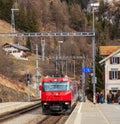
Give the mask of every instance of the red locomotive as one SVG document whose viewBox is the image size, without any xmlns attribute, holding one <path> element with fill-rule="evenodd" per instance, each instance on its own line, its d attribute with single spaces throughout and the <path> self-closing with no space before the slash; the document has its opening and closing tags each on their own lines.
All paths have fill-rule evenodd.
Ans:
<svg viewBox="0 0 120 124">
<path fill-rule="evenodd" d="M 78 94 L 79 87 L 79 83 L 76 81 L 72 81 L 69 77 L 65 76 L 66 77 L 47 77 L 43 78 L 42 83 L 42 85 L 40 87 L 41 93 L 41 97 L 42 109 L 43 113 L 63 113 L 67 112 L 70 113 L 72 109 L 73 105 L 75 105 L 78 99 L 79 93 Z"/>
</svg>

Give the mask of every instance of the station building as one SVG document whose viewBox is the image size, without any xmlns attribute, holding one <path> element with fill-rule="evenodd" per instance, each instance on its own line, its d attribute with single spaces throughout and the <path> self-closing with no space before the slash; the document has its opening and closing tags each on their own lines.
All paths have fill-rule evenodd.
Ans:
<svg viewBox="0 0 120 124">
<path fill-rule="evenodd" d="M 105 88 L 105 100 L 107 99 L 107 95 L 110 91 L 111 92 L 115 95 L 113 96 L 119 95 L 120 97 L 120 46 L 100 46 L 100 55 L 104 58 L 99 62 L 101 65 L 104 64 L 104 69 L 106 70 L 104 70 Z"/>
</svg>

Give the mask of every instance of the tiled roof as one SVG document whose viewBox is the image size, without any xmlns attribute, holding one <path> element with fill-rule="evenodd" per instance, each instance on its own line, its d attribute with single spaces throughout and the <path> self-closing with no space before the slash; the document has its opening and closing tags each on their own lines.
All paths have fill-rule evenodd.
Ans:
<svg viewBox="0 0 120 124">
<path fill-rule="evenodd" d="M 18 44 L 10 43 L 9 42 L 10 45 L 21 50 L 29 51 L 29 49 L 25 47 Z"/>
<path fill-rule="evenodd" d="M 100 55 L 105 56 L 107 56 L 111 54 L 119 49 L 120 49 L 120 46 L 100 46 Z"/>
</svg>

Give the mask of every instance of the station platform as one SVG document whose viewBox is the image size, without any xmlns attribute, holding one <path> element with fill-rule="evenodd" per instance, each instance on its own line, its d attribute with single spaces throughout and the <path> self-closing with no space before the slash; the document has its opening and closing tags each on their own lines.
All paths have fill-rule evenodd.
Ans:
<svg viewBox="0 0 120 124">
<path fill-rule="evenodd" d="M 75 108 L 72 113 L 69 117 L 65 123 L 66 124 L 97 124 L 95 123 L 100 124 L 109 124 L 105 122 L 107 121 L 103 119 L 103 117 L 102 113 L 100 113 L 98 108 L 99 108 L 100 105 L 102 106 L 104 104 L 98 104 L 94 104 L 88 100 L 85 101 L 87 102 L 79 102 Z M 104 105 L 106 104 L 105 102 Z"/>
<path fill-rule="evenodd" d="M 2 116 L 8 113 L 18 110 L 31 106 L 39 102 L 6 102 L 4 103 L 0 103 L 0 116 Z"/>
</svg>

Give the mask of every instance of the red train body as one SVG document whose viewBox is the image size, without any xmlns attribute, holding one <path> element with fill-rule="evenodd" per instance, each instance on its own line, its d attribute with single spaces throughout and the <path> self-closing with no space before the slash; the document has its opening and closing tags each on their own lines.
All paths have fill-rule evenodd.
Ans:
<svg viewBox="0 0 120 124">
<path fill-rule="evenodd" d="M 73 105 L 75 105 L 78 99 L 79 94 L 78 89 L 79 91 L 79 83 L 76 81 L 72 81 L 69 77 L 65 76 L 66 77 L 47 77 L 43 78 L 42 83 L 42 85 L 40 87 L 41 93 L 41 97 L 42 107 L 43 113 L 58 113 L 71 112 Z"/>
</svg>

